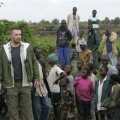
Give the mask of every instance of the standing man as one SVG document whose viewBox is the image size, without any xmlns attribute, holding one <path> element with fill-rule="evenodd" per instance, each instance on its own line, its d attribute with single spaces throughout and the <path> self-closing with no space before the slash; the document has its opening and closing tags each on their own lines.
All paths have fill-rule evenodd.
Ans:
<svg viewBox="0 0 120 120">
<path fill-rule="evenodd" d="M 107 54 L 109 58 L 110 62 L 110 64 L 114 67 L 116 67 L 117 61 L 117 57 L 118 53 L 117 48 L 115 43 L 117 39 L 117 35 L 114 31 L 113 33 L 111 29 L 113 29 L 109 26 L 110 27 L 107 27 L 105 34 L 103 36 L 102 43 L 104 44 L 103 55 Z"/>
<path fill-rule="evenodd" d="M 96 15 L 97 13 L 97 11 L 95 10 L 92 11 L 92 15 L 88 20 L 88 24 L 92 24 L 93 28 L 93 29 L 98 30 L 99 28 L 99 20 Z"/>
<path fill-rule="evenodd" d="M 80 16 L 75 12 L 77 12 L 77 8 L 75 7 L 73 7 L 73 13 L 69 14 L 67 18 L 68 29 L 71 31 L 73 37 L 74 35 L 75 39 L 78 37 L 79 31 L 79 26 Z"/>
<path fill-rule="evenodd" d="M 87 44 L 87 48 L 92 51 L 93 59 L 93 65 L 95 69 L 98 69 L 99 64 L 98 63 L 98 50 L 100 42 L 100 37 L 98 32 L 94 29 L 93 30 L 93 26 L 90 24 L 88 24 L 88 37 Z"/>
<path fill-rule="evenodd" d="M 25 43 L 21 41 L 21 29 L 19 28 L 13 28 L 11 31 L 11 41 L 10 41 L 6 44 L 5 44 L 1 47 L 0 56 L 0 88 L 3 82 L 6 88 L 7 86 L 7 97 L 8 111 L 10 119 L 11 120 L 19 120 L 19 110 L 18 112 L 19 107 L 20 107 L 22 114 L 23 120 L 34 120 L 33 117 L 31 102 L 31 91 L 30 84 L 33 82 L 34 87 L 37 88 L 39 84 L 38 82 L 39 78 L 38 65 L 34 54 L 33 49 L 29 43 Z"/>
<path fill-rule="evenodd" d="M 69 55 L 69 42 L 71 41 L 72 37 L 72 35 L 68 28 L 66 26 L 66 20 L 62 20 L 61 22 L 61 26 L 58 28 L 57 33 L 57 39 L 56 44 L 58 51 L 58 61 L 60 65 L 69 65 L 70 64 Z"/>
</svg>

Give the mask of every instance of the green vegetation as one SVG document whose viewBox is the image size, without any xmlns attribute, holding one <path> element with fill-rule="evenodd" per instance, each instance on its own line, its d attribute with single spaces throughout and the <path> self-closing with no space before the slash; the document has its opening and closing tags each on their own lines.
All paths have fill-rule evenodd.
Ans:
<svg viewBox="0 0 120 120">
<path fill-rule="evenodd" d="M 5 20 L 0 20 L 0 43 L 6 43 L 10 38 L 10 29 L 13 27 L 17 26 L 21 28 L 22 30 L 22 40 L 28 42 L 29 42 L 34 46 L 38 46 L 42 48 L 43 50 L 43 55 L 45 59 L 48 55 L 49 54 L 53 52 L 56 52 L 56 31 L 59 25 L 59 21 L 58 19 L 54 19 L 51 24 L 49 21 L 42 20 L 41 22 L 37 23 L 28 23 L 24 21 L 20 21 L 16 22 Z M 102 36 L 105 30 L 107 25 L 110 23 L 114 31 L 118 34 L 118 39 L 116 44 L 119 52 L 119 58 L 120 56 L 120 23 L 119 24 L 120 19 L 118 17 L 114 19 L 116 20 L 110 20 L 107 18 L 104 20 L 100 22 L 100 28 L 101 38 L 102 40 Z M 81 22 L 80 25 L 80 29 L 83 30 L 85 38 L 86 40 L 87 38 L 87 22 Z M 101 54 L 103 50 L 103 45 L 100 44 L 99 51 Z M 75 41 L 73 39 L 71 43 Z M 109 22 L 105 22 L 108 20 L 109 20 Z M 115 22 L 116 21 L 118 22 Z"/>
</svg>

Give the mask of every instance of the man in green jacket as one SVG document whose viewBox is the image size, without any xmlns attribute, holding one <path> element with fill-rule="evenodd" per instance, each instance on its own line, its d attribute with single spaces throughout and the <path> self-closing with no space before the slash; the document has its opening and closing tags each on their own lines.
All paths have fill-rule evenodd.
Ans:
<svg viewBox="0 0 120 120">
<path fill-rule="evenodd" d="M 0 51 L 0 90 L 3 83 L 6 88 L 7 86 L 7 96 L 8 112 L 10 119 L 11 120 L 19 120 L 19 112 L 18 110 L 19 106 L 22 112 L 23 120 L 33 120 L 33 117 L 31 103 L 31 91 L 30 84 L 31 86 L 33 82 L 34 84 L 32 85 L 36 88 L 39 84 L 38 79 L 39 81 L 39 75 L 37 62 L 32 48 L 29 43 L 25 43 L 21 41 L 21 29 L 17 28 L 13 28 L 11 31 L 11 41 L 6 44 L 2 45 Z"/>
</svg>

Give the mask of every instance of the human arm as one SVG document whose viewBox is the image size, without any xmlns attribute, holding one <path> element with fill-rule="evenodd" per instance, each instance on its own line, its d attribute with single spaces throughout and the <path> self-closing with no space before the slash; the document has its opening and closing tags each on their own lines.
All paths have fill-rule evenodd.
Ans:
<svg viewBox="0 0 120 120">
<path fill-rule="evenodd" d="M 60 80 L 66 76 L 66 73 L 65 72 L 61 72 L 59 77 L 57 78 L 53 84 L 58 84 L 59 80 Z"/>
<path fill-rule="evenodd" d="M 90 86 L 91 98 L 95 97 L 94 96 L 94 91 L 93 82 L 91 80 Z"/>
<path fill-rule="evenodd" d="M 79 79 L 81 78 L 76 78 L 73 84 L 73 86 L 75 89 L 76 90 L 78 83 L 79 85 Z"/>
<path fill-rule="evenodd" d="M 32 63 L 33 73 L 33 81 L 30 81 L 34 83 L 34 86 L 35 88 L 39 86 L 39 79 L 40 81 L 39 72 L 38 63 L 35 56 L 32 46 L 29 46 L 29 51 L 31 55 L 30 59 L 32 59 Z"/>
<path fill-rule="evenodd" d="M 110 36 L 110 39 L 108 39 L 112 42 L 115 42 L 117 38 L 117 34 L 114 32 L 112 32 Z"/>
<path fill-rule="evenodd" d="M 67 31 L 67 35 L 70 42 L 72 39 L 72 35 L 69 29 Z"/>
</svg>

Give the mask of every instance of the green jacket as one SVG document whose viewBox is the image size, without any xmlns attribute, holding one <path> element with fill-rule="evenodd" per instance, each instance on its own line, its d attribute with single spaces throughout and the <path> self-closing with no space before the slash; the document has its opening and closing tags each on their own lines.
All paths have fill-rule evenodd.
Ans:
<svg viewBox="0 0 120 120">
<path fill-rule="evenodd" d="M 111 86 L 110 85 L 110 76 L 107 76 L 106 81 L 105 79 L 102 89 L 101 104 L 103 102 L 105 98 L 107 93 L 109 90 Z M 99 80 L 97 80 L 95 86 L 95 96 L 94 100 L 95 104 L 95 109 L 97 109 L 98 97 L 98 92 Z"/>
<path fill-rule="evenodd" d="M 116 101 L 120 98 L 120 84 L 117 84 L 114 88 L 113 92 L 114 93 L 110 92 L 110 97 L 109 106 L 107 107 L 112 108 L 117 108 L 115 107 L 119 108 L 118 107 L 120 108 L 120 102 L 119 104 L 120 101 Z"/>
<path fill-rule="evenodd" d="M 29 86 L 29 83 L 35 81 L 35 80 L 39 80 L 39 74 L 37 61 L 33 51 L 33 49 L 29 43 L 27 43 L 21 42 L 20 50 L 20 54 L 22 66 L 22 73 L 23 75 L 22 86 Z M 14 87 L 14 72 L 12 64 L 11 55 L 11 46 L 9 41 L 7 44 L 1 46 L 0 51 L 0 80 L 1 84 L 2 82 L 4 83 L 6 87 Z"/>
</svg>

